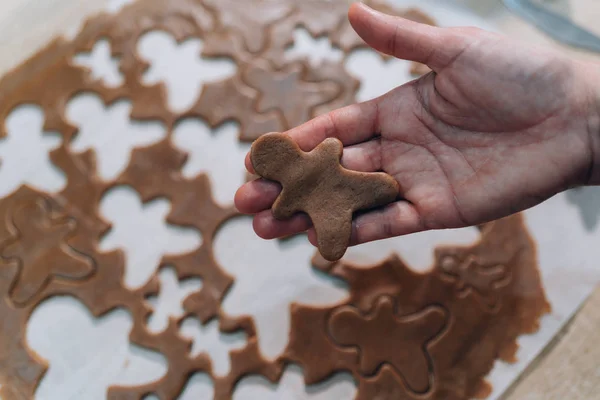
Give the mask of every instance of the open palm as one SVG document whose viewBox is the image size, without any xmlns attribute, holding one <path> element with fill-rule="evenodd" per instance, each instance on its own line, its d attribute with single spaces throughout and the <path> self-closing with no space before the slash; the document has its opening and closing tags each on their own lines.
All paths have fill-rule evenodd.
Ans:
<svg viewBox="0 0 600 400">
<path fill-rule="evenodd" d="M 328 137 L 338 137 L 345 145 L 342 162 L 346 168 L 361 171 L 384 171 L 397 179 L 404 200 L 355 217 L 352 240 L 354 244 L 431 229 L 452 228 L 478 224 L 508 215 L 534 205 L 569 187 L 588 182 L 593 169 L 595 134 L 592 128 L 597 125 L 595 94 L 589 83 L 590 75 L 598 74 L 593 66 L 572 61 L 557 53 L 520 44 L 499 35 L 472 28 L 437 28 L 381 14 L 362 5 L 353 5 L 349 13 L 350 22 L 363 39 L 375 49 L 400 58 L 425 63 L 434 71 L 373 100 L 347 107 L 317 118 L 288 132 L 306 152 Z M 280 237 L 308 229 L 311 221 L 302 214 L 284 222 L 275 220 L 269 209 L 281 189 L 276 183 L 259 180 L 244 185 L 236 194 L 236 205 L 240 211 L 255 214 L 254 229 L 259 236 L 266 238 Z M 311 242 L 315 243 L 314 232 L 310 231 Z"/>
</svg>

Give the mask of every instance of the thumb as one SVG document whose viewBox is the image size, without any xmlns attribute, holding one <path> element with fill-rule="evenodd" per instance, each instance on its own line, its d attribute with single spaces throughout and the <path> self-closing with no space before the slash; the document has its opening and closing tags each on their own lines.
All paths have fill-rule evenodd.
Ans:
<svg viewBox="0 0 600 400">
<path fill-rule="evenodd" d="M 402 59 L 419 62 L 427 65 L 435 71 L 441 69 L 450 63 L 466 46 L 465 41 L 450 30 L 416 22 L 404 18 L 388 15 L 374 10 L 362 3 L 354 3 L 350 8 L 348 15 L 349 21 L 356 32 L 366 43 L 377 51 Z"/>
</svg>

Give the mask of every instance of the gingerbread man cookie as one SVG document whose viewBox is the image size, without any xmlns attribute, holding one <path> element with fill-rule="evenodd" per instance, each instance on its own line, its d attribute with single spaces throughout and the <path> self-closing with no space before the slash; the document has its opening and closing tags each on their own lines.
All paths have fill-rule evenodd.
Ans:
<svg viewBox="0 0 600 400">
<path fill-rule="evenodd" d="M 311 219 L 316 231 L 319 251 L 328 261 L 335 261 L 341 258 L 349 245 L 351 235 L 353 213 L 357 211 L 382 206 L 396 200 L 399 192 L 399 185 L 392 177 L 384 173 L 367 173 L 348 170 L 342 167 L 340 163 L 344 145 L 336 138 L 328 138 L 310 152 L 303 152 L 288 135 L 280 133 L 271 133 L 262 136 L 253 143 L 250 158 L 256 174 L 266 179 L 279 182 L 283 189 L 271 208 L 275 219 L 284 220 L 299 212 L 305 212 Z"/>
</svg>

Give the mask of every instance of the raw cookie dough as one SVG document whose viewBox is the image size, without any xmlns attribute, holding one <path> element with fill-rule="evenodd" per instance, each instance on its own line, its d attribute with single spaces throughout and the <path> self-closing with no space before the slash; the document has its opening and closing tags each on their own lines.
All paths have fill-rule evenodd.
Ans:
<svg viewBox="0 0 600 400">
<path fill-rule="evenodd" d="M 262 136 L 253 143 L 251 151 L 251 161 L 256 173 L 264 178 L 282 183 L 283 189 L 271 208 L 276 219 L 287 219 L 299 212 L 306 212 L 311 219 L 316 231 L 319 250 L 326 260 L 335 261 L 342 257 L 350 243 L 353 212 L 385 205 L 395 200 L 399 192 L 399 185 L 392 177 L 384 173 L 367 173 L 348 170 L 342 167 L 340 161 L 344 145 L 336 138 L 328 138 L 308 153 L 302 151 L 288 135 L 280 133 L 271 133 Z"/>
</svg>

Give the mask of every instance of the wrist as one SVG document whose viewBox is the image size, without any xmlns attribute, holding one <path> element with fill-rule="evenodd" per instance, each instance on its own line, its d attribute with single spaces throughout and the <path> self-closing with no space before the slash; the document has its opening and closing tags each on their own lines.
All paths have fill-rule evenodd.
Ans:
<svg viewBox="0 0 600 400">
<path fill-rule="evenodd" d="M 584 113 L 585 117 L 585 130 L 584 134 L 588 147 L 582 158 L 585 162 L 582 182 L 577 182 L 577 185 L 600 185 L 600 63 L 592 62 L 580 63 L 580 73 L 582 85 L 581 89 L 586 95 L 586 105 Z"/>
</svg>

